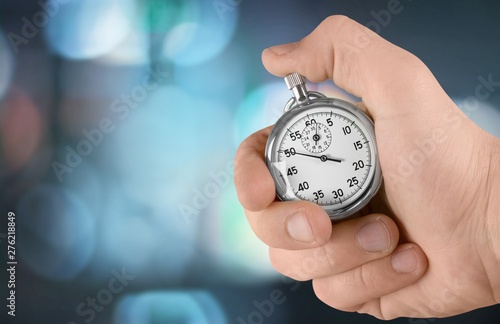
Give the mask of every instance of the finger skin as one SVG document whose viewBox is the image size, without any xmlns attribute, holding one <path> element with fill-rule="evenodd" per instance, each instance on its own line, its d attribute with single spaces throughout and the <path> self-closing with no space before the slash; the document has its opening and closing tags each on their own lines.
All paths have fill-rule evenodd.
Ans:
<svg viewBox="0 0 500 324">
<path fill-rule="evenodd" d="M 399 233 L 396 224 L 387 216 L 379 214 L 373 214 L 359 218 L 346 221 L 333 225 L 331 237 L 323 246 L 308 250 L 293 251 L 281 249 L 271 248 L 269 252 L 272 265 L 279 272 L 293 279 L 301 281 L 330 276 L 350 270 L 360 266 L 365 263 L 387 256 L 396 248 L 399 238 Z M 365 225 L 372 223 L 378 221 L 382 222 L 385 226 L 389 239 L 389 243 L 386 250 L 375 252 L 366 252 L 360 247 L 357 235 L 358 231 Z"/>
<path fill-rule="evenodd" d="M 274 183 L 264 160 L 264 152 L 267 139 L 272 128 L 268 127 L 251 135 L 240 145 L 235 158 L 235 172 L 234 179 L 239 200 L 245 209 L 245 213 L 250 225 L 257 236 L 266 244 L 272 247 L 294 250 L 299 249 L 307 249 L 319 246 L 326 242 L 330 238 L 332 225 L 328 216 L 320 206 L 306 201 L 286 202 L 277 202 Z M 293 239 L 287 231 L 287 220 L 299 210 L 305 214 L 315 238 L 314 242 L 309 243 L 299 242 Z"/>
<path fill-rule="evenodd" d="M 313 280 L 313 288 L 318 298 L 328 305 L 340 310 L 355 311 L 361 308 L 363 304 L 395 292 L 415 282 L 423 276 L 428 266 L 427 259 L 420 247 L 412 243 L 407 243 L 397 247 L 392 254 L 384 258 L 367 263 L 349 271 L 329 277 L 317 278 Z M 393 270 L 391 263 L 391 256 L 406 249 L 412 249 L 417 257 L 417 266 L 414 272 L 407 273 L 399 273 Z"/>
<path fill-rule="evenodd" d="M 267 208 L 261 211 L 257 212 L 246 211 L 247 218 L 251 227 L 257 236 L 267 245 L 271 247 L 289 250 L 311 249 L 322 245 L 330 239 L 332 228 L 332 223 L 325 211 L 320 206 L 308 201 L 291 201 L 287 202 L 275 201 Z M 298 211 L 305 214 L 315 238 L 314 242 L 308 243 L 300 242 L 293 239 L 287 231 L 287 222 L 292 215 Z"/>
<path fill-rule="evenodd" d="M 264 152 L 267 140 L 272 127 L 268 127 L 251 135 L 240 144 L 235 157 L 234 178 L 237 194 L 240 202 L 245 209 L 251 211 L 259 211 L 264 209 L 270 205 L 275 199 L 275 186 L 269 171 L 264 161 Z"/>
</svg>

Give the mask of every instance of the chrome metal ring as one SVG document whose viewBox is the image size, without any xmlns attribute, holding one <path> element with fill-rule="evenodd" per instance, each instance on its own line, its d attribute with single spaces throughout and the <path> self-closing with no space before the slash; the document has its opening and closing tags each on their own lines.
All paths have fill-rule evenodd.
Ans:
<svg viewBox="0 0 500 324">
<path fill-rule="evenodd" d="M 307 103 L 311 100 L 322 98 L 326 98 L 326 96 L 319 92 L 313 91 L 308 91 L 308 100 L 300 103 L 297 103 L 297 102 L 296 98 L 292 97 L 292 98 L 288 100 L 284 107 L 284 111 L 285 113 L 295 108 Z"/>
</svg>

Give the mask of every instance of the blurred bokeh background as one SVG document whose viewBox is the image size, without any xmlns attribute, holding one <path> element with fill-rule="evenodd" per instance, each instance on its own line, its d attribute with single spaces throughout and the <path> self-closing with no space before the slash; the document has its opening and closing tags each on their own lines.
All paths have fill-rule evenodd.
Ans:
<svg viewBox="0 0 500 324">
<path fill-rule="evenodd" d="M 267 259 L 267 249 L 252 235 L 236 197 L 232 177 L 232 161 L 237 146 L 247 135 L 276 121 L 290 95 L 282 80 L 267 73 L 261 65 L 260 54 L 265 47 L 297 40 L 311 32 L 323 19 L 332 14 L 345 14 L 370 27 L 394 43 L 416 54 L 428 65 L 447 92 L 474 122 L 500 138 L 500 88 L 492 88 L 487 98 L 473 99 L 481 78 L 500 80 L 500 1 L 400 1 L 401 12 L 381 21 L 377 16 L 392 1 L 248 0 L 1 0 L 0 7 L 0 161 L 2 219 L 0 236 L 3 261 L 6 255 L 7 210 L 17 213 L 17 302 L 15 319 L 9 316 L 2 304 L 1 323 L 92 323 L 133 324 L 176 323 L 378 323 L 369 316 L 345 313 L 330 309 L 315 298 L 310 283 L 295 283 L 274 272 Z M 490 307 L 446 320 L 397 319 L 396 323 L 500 323 L 500 307 Z M 334 96 L 355 99 L 329 82 L 309 88 Z M 2 271 L 2 300 L 6 300 L 6 271 Z M 270 307 L 267 300 L 278 300 Z"/>
</svg>

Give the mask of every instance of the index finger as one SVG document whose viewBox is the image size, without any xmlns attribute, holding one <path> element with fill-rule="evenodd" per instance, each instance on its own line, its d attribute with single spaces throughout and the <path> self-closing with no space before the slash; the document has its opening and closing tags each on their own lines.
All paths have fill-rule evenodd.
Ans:
<svg viewBox="0 0 500 324">
<path fill-rule="evenodd" d="M 270 173 L 264 161 L 264 153 L 267 140 L 272 127 L 268 127 L 251 135 L 240 145 L 235 158 L 235 183 L 238 197 L 244 208 L 249 223 L 256 235 L 269 246 L 287 249 L 297 249 L 312 248 L 324 244 L 330 236 L 332 226 L 329 218 L 320 206 L 306 201 L 282 202 L 276 201 L 275 185 Z"/>
<path fill-rule="evenodd" d="M 235 157 L 234 176 L 235 184 L 238 197 L 243 207 L 247 210 L 256 212 L 264 209 L 270 205 L 275 199 L 275 186 L 269 171 L 264 161 L 264 152 L 267 140 L 272 129 L 272 125 L 251 135 L 240 144 Z"/>
</svg>

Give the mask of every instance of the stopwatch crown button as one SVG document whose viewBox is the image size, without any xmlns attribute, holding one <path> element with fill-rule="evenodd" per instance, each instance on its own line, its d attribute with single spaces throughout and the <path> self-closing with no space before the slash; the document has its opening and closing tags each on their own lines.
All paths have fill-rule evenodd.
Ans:
<svg viewBox="0 0 500 324">
<path fill-rule="evenodd" d="M 303 104 L 308 102 L 309 100 L 308 92 L 305 86 L 305 79 L 298 73 L 294 73 L 287 75 L 285 78 L 285 82 L 289 90 L 292 90 L 295 99 L 298 104 Z"/>
<path fill-rule="evenodd" d="M 303 77 L 303 76 L 298 73 L 291 73 L 284 78 L 286 84 L 289 90 L 291 90 L 296 87 L 301 85 L 305 85 L 305 81 Z"/>
</svg>

